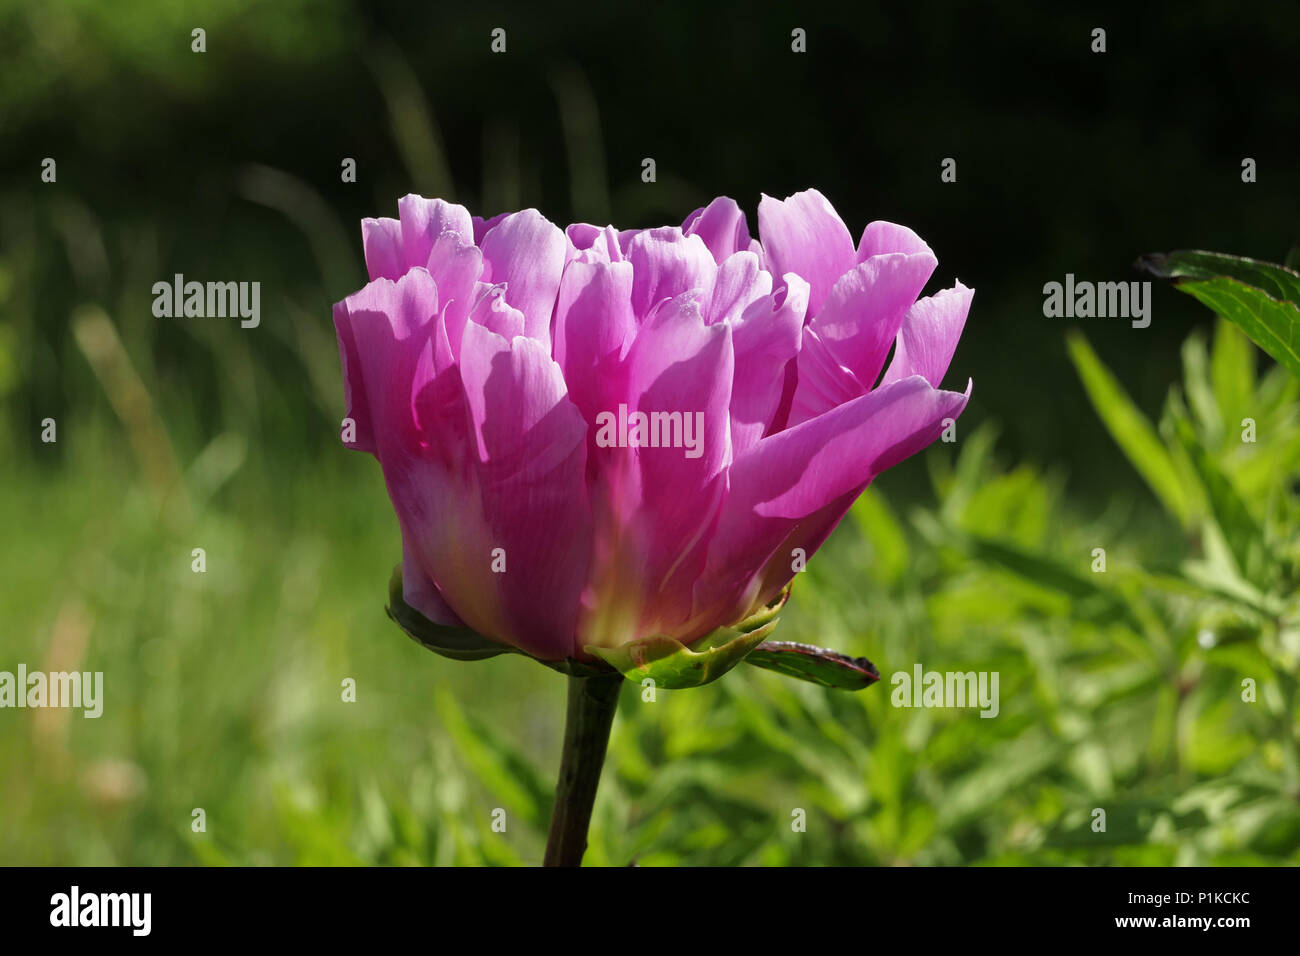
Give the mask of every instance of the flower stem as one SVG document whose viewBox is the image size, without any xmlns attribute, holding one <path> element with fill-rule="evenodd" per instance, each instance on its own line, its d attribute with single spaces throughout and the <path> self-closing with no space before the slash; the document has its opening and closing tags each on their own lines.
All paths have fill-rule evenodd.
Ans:
<svg viewBox="0 0 1300 956">
<path fill-rule="evenodd" d="M 579 866 L 587 845 L 587 832 L 620 691 L 624 680 L 622 674 L 588 677 L 569 676 L 565 736 L 544 862 L 545 866 Z"/>
</svg>

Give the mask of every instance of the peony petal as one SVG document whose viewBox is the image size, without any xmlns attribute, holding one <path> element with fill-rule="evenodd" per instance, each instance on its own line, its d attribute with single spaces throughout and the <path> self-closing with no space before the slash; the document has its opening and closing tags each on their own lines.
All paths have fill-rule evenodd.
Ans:
<svg viewBox="0 0 1300 956">
<path fill-rule="evenodd" d="M 477 501 L 466 500 L 461 507 L 477 514 L 457 548 L 470 551 L 480 570 L 472 586 L 486 592 L 492 611 L 483 623 L 483 635 L 506 641 L 544 659 L 555 660 L 575 654 L 573 635 L 590 556 L 591 519 L 585 482 L 585 420 L 567 396 L 561 371 L 542 344 L 523 335 L 510 341 L 471 321 L 465 331 L 459 365 L 473 428 Z M 460 608 L 459 594 L 444 586 L 444 596 L 472 627 L 480 624 Z M 487 573 L 496 555 L 505 560 L 505 572 Z M 477 596 L 470 595 L 470 604 L 482 606 Z"/>
<path fill-rule="evenodd" d="M 745 310 L 738 324 L 733 327 L 735 368 L 730 409 L 732 451 L 733 457 L 739 457 L 760 440 L 773 424 L 783 396 L 784 376 L 781 372 L 800 352 L 809 287 L 803 279 L 792 273 L 784 275 L 784 285 L 776 293 L 754 301 Z"/>
<path fill-rule="evenodd" d="M 463 622 L 450 607 L 422 565 L 418 552 L 412 545 L 410 532 L 403 526 L 402 531 L 403 550 L 402 571 L 403 601 L 434 623 L 449 626 L 463 626 Z"/>
<path fill-rule="evenodd" d="M 628 358 L 632 407 L 654 420 L 657 413 L 680 413 L 681 431 L 671 428 L 672 445 L 660 434 L 661 448 L 640 447 L 638 456 L 641 476 L 643 527 L 648 526 L 648 546 L 643 555 L 644 593 L 648 603 L 643 618 L 644 633 L 669 632 L 690 614 L 692 584 L 703 567 L 709 540 L 725 491 L 724 471 L 731 459 L 728 412 L 734 375 L 732 331 L 728 324 L 707 326 L 694 298 L 688 294 L 663 304 L 635 341 Z M 688 435 L 694 438 L 694 447 L 686 447 Z"/>
<path fill-rule="evenodd" d="M 633 267 L 627 262 L 586 262 L 578 260 L 570 263 L 562 278 L 556 305 L 554 357 L 562 369 L 572 399 L 582 412 L 590 427 L 589 445 L 594 444 L 596 417 L 600 411 L 617 409 L 618 403 L 626 398 L 625 375 L 619 364 L 637 329 L 631 306 Z"/>
<path fill-rule="evenodd" d="M 570 261 L 577 259 L 587 262 L 615 262 L 624 260 L 619 244 L 618 233 L 612 226 L 600 227 L 588 224 L 576 223 L 566 227 L 565 233 L 572 248 L 569 257 Z"/>
<path fill-rule="evenodd" d="M 686 236 L 677 227 L 663 227 L 637 233 L 628 241 L 626 257 L 632 264 L 634 272 L 632 303 L 634 314 L 643 321 L 662 302 L 688 292 L 699 292 L 700 302 L 708 302 L 713 289 L 717 266 L 702 239 L 697 236 Z"/>
<path fill-rule="evenodd" d="M 765 583 L 754 571 L 773 560 L 784 561 L 792 578 L 791 555 L 775 553 L 801 522 L 838 500 L 846 509 L 858 491 L 883 471 L 930 444 L 941 434 L 944 418 L 956 418 L 967 403 L 967 395 L 933 389 L 918 375 L 876 390 L 809 421 L 764 439 L 729 468 L 729 490 L 705 571 L 696 587 L 697 610 L 704 618 L 737 620 L 751 609 Z M 799 542 L 808 557 L 825 538 Z"/>
<path fill-rule="evenodd" d="M 362 232 L 364 256 L 370 280 L 386 278 L 395 280 L 407 271 L 399 220 L 388 218 L 362 219 Z"/>
<path fill-rule="evenodd" d="M 747 226 L 745 214 L 734 200 L 727 197 L 718 197 L 707 206 L 692 213 L 683 224 L 684 235 L 699 235 L 719 266 L 737 252 L 750 250 L 752 242 Z"/>
<path fill-rule="evenodd" d="M 449 231 L 443 233 L 435 240 L 429 255 L 429 271 L 437 283 L 449 340 L 457 353 L 464 327 L 470 312 L 481 295 L 484 284 L 478 280 L 483 270 L 483 257 L 478 247 L 465 243 L 463 235 Z"/>
<path fill-rule="evenodd" d="M 417 427 L 411 401 L 414 389 L 419 387 L 414 378 L 422 353 L 428 348 L 439 307 L 436 284 L 426 270 L 417 267 L 394 281 L 382 277 L 335 305 L 334 317 L 344 375 L 348 417 L 355 421 L 356 437 L 349 447 L 373 453 L 382 459 L 387 449 L 398 451 L 417 445 Z"/>
<path fill-rule="evenodd" d="M 475 215 L 471 217 L 475 245 L 481 246 L 484 238 L 487 233 L 511 214 L 508 211 L 486 219 Z"/>
<path fill-rule="evenodd" d="M 507 216 L 486 232 L 480 245 L 484 259 L 483 282 L 506 283 L 505 297 L 508 303 L 524 314 L 527 335 L 543 344 L 549 353 L 551 338 L 551 324 L 556 296 L 566 259 L 568 243 L 563 232 L 533 208 Z"/>
<path fill-rule="evenodd" d="M 829 410 L 866 394 L 870 389 L 856 378 L 851 370 L 842 366 L 812 326 L 804 330 L 797 362 L 798 377 L 789 416 L 788 428 L 823 414 Z"/>
<path fill-rule="evenodd" d="M 580 642 L 611 646 L 654 634 L 674 635 L 691 611 L 691 584 L 702 567 L 725 487 L 724 469 L 730 458 L 727 411 L 733 374 L 731 329 L 727 322 L 706 326 L 694 295 L 688 293 L 664 302 L 642 326 L 627 356 L 628 384 L 625 417 L 630 424 L 639 411 L 657 434 L 657 448 L 644 434 L 641 447 L 600 448 L 592 507 L 597 521 L 592 580 L 580 625 Z M 619 408 L 611 408 L 609 418 L 621 417 Z M 603 434 L 612 437 L 612 427 L 607 420 Z"/>
<path fill-rule="evenodd" d="M 737 320 L 745 309 L 757 300 L 770 295 L 772 288 L 772 276 L 761 269 L 759 257 L 751 252 L 745 251 L 734 254 L 721 263 L 718 268 L 710 302 L 704 312 L 706 323 L 711 324 L 721 321 Z"/>
<path fill-rule="evenodd" d="M 874 221 L 865 228 L 857 249 L 857 258 L 860 263 L 873 256 L 892 253 L 914 254 L 919 253 L 933 255 L 929 246 L 912 230 L 904 226 L 884 221 Z"/>
<path fill-rule="evenodd" d="M 918 373 L 937 389 L 948 368 L 963 330 L 974 291 L 958 282 L 955 287 L 917 301 L 907 312 L 899 332 L 894 357 L 882 381 L 883 385 Z"/>
<path fill-rule="evenodd" d="M 430 256 L 436 241 L 445 232 L 455 233 L 467 242 L 472 233 L 472 224 L 470 215 L 464 207 L 438 199 L 430 200 L 414 194 L 408 194 L 399 200 L 398 206 L 405 261 L 408 268 L 429 266 Z"/>
<path fill-rule="evenodd" d="M 792 272 L 804 278 L 810 285 L 809 316 L 816 316 L 837 280 L 857 263 L 857 259 L 851 237 L 843 222 L 829 202 L 819 191 L 810 189 L 780 201 L 764 195 L 760 202 L 758 212 L 760 237 L 767 260 L 768 271 L 777 276 Z"/>
<path fill-rule="evenodd" d="M 525 319 L 522 313 L 508 304 L 504 296 L 506 289 L 505 284 L 491 285 L 478 282 L 476 302 L 469 315 L 469 321 L 477 324 L 509 340 L 524 334 Z"/>
<path fill-rule="evenodd" d="M 867 388 L 874 386 L 905 315 L 916 299 L 937 264 L 930 253 L 894 254 L 875 256 L 856 266 L 836 283 L 820 312 L 810 324 L 838 362 L 849 370 Z"/>
</svg>

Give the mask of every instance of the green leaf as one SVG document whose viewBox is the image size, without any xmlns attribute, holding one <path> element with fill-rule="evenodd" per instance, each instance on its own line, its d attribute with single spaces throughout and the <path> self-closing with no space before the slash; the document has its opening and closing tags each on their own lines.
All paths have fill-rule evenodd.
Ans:
<svg viewBox="0 0 1300 956">
<path fill-rule="evenodd" d="M 866 658 L 853 658 L 835 651 L 811 645 L 792 642 L 768 641 L 761 644 L 745 658 L 746 663 L 834 689 L 857 690 L 867 687 L 879 680 L 880 675 L 874 664 Z"/>
<path fill-rule="evenodd" d="M 448 658 L 465 661 L 486 659 L 504 653 L 518 652 L 514 648 L 491 641 L 468 628 L 436 624 L 406 603 L 403 597 L 401 565 L 394 567 L 389 584 L 389 600 L 386 610 L 387 614 L 408 636 L 428 649 Z"/>
<path fill-rule="evenodd" d="M 1220 253 L 1197 250 L 1180 250 L 1165 254 L 1150 254 L 1139 258 L 1137 266 L 1160 278 L 1171 279 L 1177 282 L 1184 280 L 1200 281 L 1227 278 L 1255 288 L 1274 299 L 1295 304 L 1300 303 L 1300 274 L 1287 267 L 1264 261 Z"/>
<path fill-rule="evenodd" d="M 907 541 L 902 527 L 892 512 L 882 493 L 876 487 L 869 487 L 853 506 L 850 514 L 872 549 L 871 572 L 887 585 L 901 581 L 909 566 L 909 555 Z"/>
<path fill-rule="evenodd" d="M 1225 541 L 1241 574 L 1253 583 L 1260 584 L 1259 578 L 1268 566 L 1269 555 L 1261 527 L 1250 512 L 1240 494 L 1204 448 L 1186 419 L 1175 419 L 1175 432 L 1206 489 L 1211 514 Z"/>
<path fill-rule="evenodd" d="M 1113 437 L 1141 475 L 1167 509 L 1185 525 L 1189 519 L 1191 511 L 1187 494 L 1171 458 L 1149 421 L 1136 406 L 1094 352 L 1082 334 L 1075 332 L 1068 335 L 1068 345 L 1071 357 L 1094 407 Z"/>
<path fill-rule="evenodd" d="M 1194 250 L 1148 255 L 1137 264 L 1158 277 L 1173 279 L 1179 288 L 1240 327 L 1253 341 L 1295 375 L 1300 377 L 1300 274 L 1284 266 L 1246 258 Z"/>
<path fill-rule="evenodd" d="M 1222 413 L 1224 428 L 1236 428 L 1242 417 L 1248 416 L 1255 392 L 1255 352 L 1246 336 L 1235 325 L 1221 317 L 1217 321 L 1211 354 L 1210 374 L 1213 391 Z"/>
<path fill-rule="evenodd" d="M 443 724 L 480 782 L 494 795 L 530 824 L 539 825 L 550 816 L 552 801 L 552 786 L 526 758 L 495 729 L 459 706 L 453 694 L 443 692 L 435 695 L 434 703 Z"/>
<path fill-rule="evenodd" d="M 703 685 L 717 679 L 742 660 L 774 630 L 778 620 L 774 618 L 754 629 L 745 632 L 739 628 L 721 628 L 693 643 L 688 647 L 675 639 L 664 636 L 646 638 L 613 648 L 588 645 L 586 651 L 606 662 L 635 683 L 650 677 L 659 688 L 678 689 Z"/>
<path fill-rule="evenodd" d="M 1096 584 L 1091 573 L 1085 576 L 1048 555 L 1023 549 L 1009 543 L 973 535 L 966 535 L 961 543 L 972 559 L 982 564 L 998 566 L 1027 580 L 1075 599 L 1099 598 L 1109 601 L 1116 600 L 1110 593 Z M 1086 559 L 1079 559 L 1087 566 Z"/>
</svg>

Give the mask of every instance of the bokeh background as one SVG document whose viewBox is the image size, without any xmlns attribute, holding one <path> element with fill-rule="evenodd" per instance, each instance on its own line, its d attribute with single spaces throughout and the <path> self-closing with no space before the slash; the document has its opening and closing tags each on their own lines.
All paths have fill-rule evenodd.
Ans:
<svg viewBox="0 0 1300 956">
<path fill-rule="evenodd" d="M 1001 714 L 891 708 L 887 683 L 845 696 L 748 668 L 700 691 L 662 692 L 654 705 L 624 694 L 587 860 L 613 864 L 1300 863 L 1294 566 L 1277 569 L 1269 596 L 1243 591 L 1203 523 L 1206 495 L 1171 451 L 1180 492 L 1151 477 L 1166 467 L 1118 446 L 1111 429 L 1136 409 L 1160 436 L 1185 419 L 1271 536 L 1293 529 L 1300 450 L 1296 383 L 1189 297 L 1157 284 L 1150 329 L 1115 319 L 1044 319 L 1044 282 L 1134 280 L 1138 254 L 1200 247 L 1281 261 L 1300 237 L 1294 56 L 1300 25 L 1295 5 L 1179 4 L 1049 11 L 850 4 L 405 4 L 335 0 L 198 2 L 0 1 L 0 669 L 103 670 L 107 703 L 98 721 L 67 711 L 0 711 L 0 864 L 537 863 L 561 734 L 564 680 L 517 657 L 462 665 L 429 655 L 384 618 L 385 585 L 400 544 L 376 462 L 338 445 L 342 390 L 329 306 L 364 283 L 358 220 L 392 214 L 407 191 L 455 199 L 483 215 L 534 205 L 555 222 L 675 223 L 719 193 L 734 196 L 753 218 L 758 198 L 817 186 L 857 234 L 873 218 L 914 227 L 941 259 L 931 290 L 963 280 L 977 295 L 950 377 L 976 381 L 957 444 L 939 444 L 880 479 L 800 579 L 778 634 L 869 656 L 882 670 L 998 670 Z M 179 271 L 188 278 L 261 282 L 261 327 L 245 331 L 234 319 L 154 319 L 151 286 Z M 1258 444 L 1239 442 L 1241 416 L 1259 420 Z M 1108 573 L 1090 572 L 1094 547 L 1107 548 Z M 790 52 L 792 28 L 807 30 L 807 54 Z M 1107 29 L 1107 53 L 1090 52 L 1092 28 Z M 489 52 L 494 27 L 507 30 L 507 53 Z M 957 183 L 940 182 L 943 158 L 957 159 Z M 44 157 L 57 160 L 57 183 L 39 181 Z M 791 832 L 791 809 L 807 810 L 807 833 Z M 190 52 L 193 28 L 206 29 L 207 53 Z M 340 181 L 343 158 L 357 160 L 357 183 Z M 1258 161 L 1258 182 L 1240 180 L 1245 156 Z M 40 441 L 44 418 L 57 419 L 57 443 Z M 1258 681 L 1257 702 L 1241 701 L 1242 678 Z M 206 549 L 207 573 L 190 571 L 194 547 Z M 657 183 L 641 182 L 643 158 L 656 159 Z M 507 809 L 507 833 L 490 830 L 495 807 Z M 1090 828 L 1096 807 L 1108 812 L 1106 833 Z"/>
</svg>

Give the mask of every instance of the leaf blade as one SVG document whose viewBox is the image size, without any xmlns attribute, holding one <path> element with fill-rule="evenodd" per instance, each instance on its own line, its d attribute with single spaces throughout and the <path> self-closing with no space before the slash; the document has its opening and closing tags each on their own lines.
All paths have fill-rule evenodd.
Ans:
<svg viewBox="0 0 1300 956">
<path fill-rule="evenodd" d="M 818 684 L 828 688 L 853 691 L 863 689 L 877 682 L 880 678 L 879 671 L 871 661 L 864 657 L 854 658 L 836 651 L 802 643 L 779 641 L 765 641 L 745 658 L 745 662 L 790 677 Z"/>
<path fill-rule="evenodd" d="M 1139 259 L 1137 266 L 1160 278 L 1173 280 L 1177 287 L 1238 326 L 1261 348 L 1300 378 L 1300 274 L 1287 266 L 1236 256 L 1199 250 L 1180 250 L 1165 254 L 1150 254 Z"/>
<path fill-rule="evenodd" d="M 1152 490 L 1169 511 L 1185 525 L 1189 519 L 1191 512 L 1188 496 L 1167 449 L 1160 440 L 1153 426 L 1098 357 L 1081 333 L 1073 332 L 1066 337 L 1070 355 L 1091 402 L 1114 439 Z"/>
</svg>

